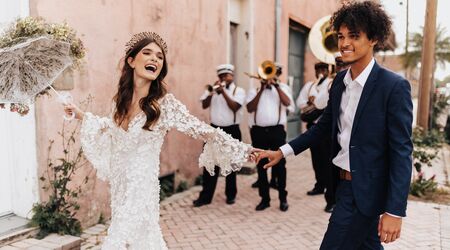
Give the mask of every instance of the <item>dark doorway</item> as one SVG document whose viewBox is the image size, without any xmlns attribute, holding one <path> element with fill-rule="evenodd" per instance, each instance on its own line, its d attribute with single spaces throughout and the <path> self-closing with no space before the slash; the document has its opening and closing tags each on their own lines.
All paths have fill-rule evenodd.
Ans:
<svg viewBox="0 0 450 250">
<path fill-rule="evenodd" d="M 309 30 L 305 27 L 290 19 L 289 36 L 289 48 L 288 67 L 288 71 L 289 75 L 287 79 L 292 85 L 292 93 L 295 102 L 299 94 L 300 90 L 304 83 L 304 71 L 305 51 Z M 288 117 L 287 134 L 287 140 L 292 139 L 296 137 L 301 131 L 301 121 L 299 118 L 299 111 L 297 107 L 295 107 L 295 112 L 291 113 Z"/>
</svg>

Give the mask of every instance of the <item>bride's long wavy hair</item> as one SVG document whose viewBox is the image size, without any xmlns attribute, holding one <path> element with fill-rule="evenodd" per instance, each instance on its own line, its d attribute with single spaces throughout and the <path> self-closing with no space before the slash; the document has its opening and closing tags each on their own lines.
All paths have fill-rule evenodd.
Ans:
<svg viewBox="0 0 450 250">
<path fill-rule="evenodd" d="M 134 91 L 134 69 L 129 65 L 128 60 L 129 57 L 135 58 L 136 56 L 144 47 L 153 42 L 157 44 L 152 38 L 146 38 L 140 41 L 127 52 L 123 62 L 122 71 L 118 86 L 118 90 L 114 98 L 116 105 L 115 111 L 113 116 L 115 123 L 119 126 L 121 126 L 127 116 L 131 104 Z M 151 128 L 158 120 L 161 113 L 158 101 L 161 98 L 167 93 L 167 89 L 163 80 L 168 73 L 168 69 L 166 60 L 166 56 L 163 49 L 162 50 L 164 56 L 163 65 L 160 73 L 156 79 L 151 82 L 148 95 L 145 97 L 140 99 L 139 106 L 146 116 L 146 121 L 142 128 L 151 132 Z"/>
</svg>

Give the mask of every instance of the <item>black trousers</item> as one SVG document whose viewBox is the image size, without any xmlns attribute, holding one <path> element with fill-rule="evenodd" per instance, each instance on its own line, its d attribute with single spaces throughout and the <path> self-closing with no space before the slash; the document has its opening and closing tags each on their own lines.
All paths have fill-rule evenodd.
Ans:
<svg viewBox="0 0 450 250">
<path fill-rule="evenodd" d="M 274 150 L 278 150 L 278 148 L 286 143 L 286 132 L 283 125 L 279 125 L 267 127 L 253 126 L 250 131 L 251 132 L 252 146 L 256 148 Z M 275 173 L 278 183 L 279 199 L 281 202 L 285 202 L 287 198 L 286 183 L 286 160 L 283 158 L 279 163 L 272 167 L 272 173 Z M 262 167 L 269 162 L 265 159 L 260 161 L 257 165 L 258 177 L 258 184 L 259 194 L 263 201 L 270 202 L 269 183 L 267 175 L 267 170 Z"/>
<path fill-rule="evenodd" d="M 313 189 L 321 190 L 325 190 L 325 199 L 328 205 L 335 204 L 335 194 L 334 190 L 331 186 L 332 184 L 331 180 L 332 176 L 332 172 L 331 170 L 332 166 L 331 157 L 331 139 L 326 138 L 321 143 L 310 148 L 311 155 L 313 168 L 315 175 L 316 182 Z M 307 125 L 308 129 L 314 125 L 313 123 Z"/>
<path fill-rule="evenodd" d="M 210 175 L 209 172 L 203 169 L 203 174 L 202 176 L 203 180 L 202 187 L 202 191 L 200 192 L 199 199 L 208 203 L 212 201 L 216 187 L 218 178 L 220 174 L 218 165 L 215 168 L 215 175 L 213 176 Z M 228 200 L 235 199 L 237 193 L 236 176 L 236 172 L 233 172 L 226 176 L 226 181 L 225 194 Z M 238 125 L 234 125 L 226 127 L 220 127 L 212 124 L 210 125 L 216 128 L 219 127 L 234 138 L 240 140 L 241 140 L 241 132 Z"/>
</svg>

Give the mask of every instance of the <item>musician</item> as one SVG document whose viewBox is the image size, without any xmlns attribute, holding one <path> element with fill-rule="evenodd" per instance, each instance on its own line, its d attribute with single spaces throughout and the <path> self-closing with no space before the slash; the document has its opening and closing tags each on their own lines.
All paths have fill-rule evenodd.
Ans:
<svg viewBox="0 0 450 250">
<path fill-rule="evenodd" d="M 199 100 L 201 100 L 203 109 L 210 109 L 210 114 L 211 126 L 220 128 L 237 140 L 241 140 L 241 132 L 239 128 L 239 124 L 242 120 L 242 106 L 245 101 L 245 90 L 237 86 L 234 82 L 234 66 L 230 64 L 222 64 L 217 67 L 217 75 L 219 79 L 212 85 L 211 84 Z M 215 190 L 219 174 L 219 169 L 216 165 L 215 172 L 216 174 L 212 177 L 204 168 L 202 178 L 203 176 L 202 190 L 199 195 L 199 198 L 193 202 L 195 207 L 199 207 L 211 203 Z M 236 179 L 236 172 L 231 172 L 226 178 L 226 185 L 225 189 L 226 199 L 226 203 L 230 205 L 234 204 L 237 192 Z"/>
<path fill-rule="evenodd" d="M 278 177 L 277 176 L 277 169 L 273 168 L 272 168 L 270 181 L 269 183 L 269 187 L 273 188 L 278 190 L 278 186 L 277 181 Z M 282 73 L 282 64 L 275 62 L 276 72 L 276 74 L 275 81 L 279 81 L 279 79 Z M 258 188 L 258 183 L 259 183 L 258 179 L 250 186 L 253 188 Z"/>
<path fill-rule="evenodd" d="M 296 105 L 301 111 L 301 118 L 306 124 L 307 129 L 308 129 L 315 125 L 327 104 L 328 98 L 328 91 L 333 79 L 329 75 L 329 65 L 323 62 L 315 63 L 315 72 L 316 80 L 306 83 L 302 89 L 296 101 Z M 309 191 L 307 191 L 307 195 L 319 195 L 324 194 L 329 182 L 330 177 L 330 159 L 329 140 L 324 140 L 315 146 L 310 148 L 312 163 L 316 181 L 314 187 Z M 332 193 L 328 192 L 325 196 L 327 204 L 324 211 L 331 213 L 334 207 L 335 202 Z"/>
<path fill-rule="evenodd" d="M 271 149 L 275 150 L 280 146 L 284 144 L 286 140 L 286 132 L 284 126 L 287 121 L 287 111 L 294 112 L 294 103 L 292 97 L 291 91 L 288 85 L 275 79 L 260 81 L 260 88 L 256 89 L 252 88 L 249 92 L 247 98 L 247 109 L 249 113 L 249 121 L 252 143 L 254 147 L 262 149 Z M 258 188 L 261 199 L 260 203 L 255 207 L 257 211 L 263 210 L 270 206 L 269 181 L 268 183 L 267 171 L 263 167 L 267 160 L 261 160 L 257 166 L 258 174 Z M 277 164 L 276 171 L 277 180 L 280 204 L 280 211 L 287 211 L 289 206 L 287 201 L 286 180 L 286 162 L 284 159 Z M 276 76 L 280 76 L 282 72 L 282 67 L 278 64 Z"/>
</svg>

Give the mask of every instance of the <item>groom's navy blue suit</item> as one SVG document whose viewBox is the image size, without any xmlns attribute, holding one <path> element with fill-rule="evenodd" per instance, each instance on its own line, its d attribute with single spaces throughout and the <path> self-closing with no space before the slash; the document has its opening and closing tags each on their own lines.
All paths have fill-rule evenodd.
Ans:
<svg viewBox="0 0 450 250">
<path fill-rule="evenodd" d="M 356 208 L 361 215 L 376 219 L 381 214 L 385 212 L 399 216 L 405 216 L 408 192 L 411 178 L 412 164 L 411 156 L 413 147 L 411 139 L 412 125 L 412 113 L 411 88 L 407 80 L 398 75 L 383 68 L 375 63 L 365 84 L 358 105 L 354 119 L 350 140 L 350 166 L 352 180 L 344 185 L 349 185 L 351 195 Z M 331 136 L 331 158 L 335 157 L 341 149 L 337 139 L 341 100 L 345 85 L 343 81 L 346 71 L 337 74 L 330 91 L 328 104 L 321 118 L 316 125 L 303 134 L 288 143 L 296 155 L 318 142 L 327 136 Z M 334 187 L 338 186 L 339 178 L 338 179 L 339 168 L 333 165 L 332 170 L 334 183 Z M 340 211 L 336 209 L 331 218 L 338 224 L 340 219 L 345 220 L 345 216 L 339 216 Z M 342 237 L 342 235 L 328 235 L 329 238 Z M 326 234 L 334 234 L 329 229 Z M 338 188 L 337 199 L 339 199 L 339 186 Z M 352 230 L 358 231 L 358 227 Z"/>
</svg>

